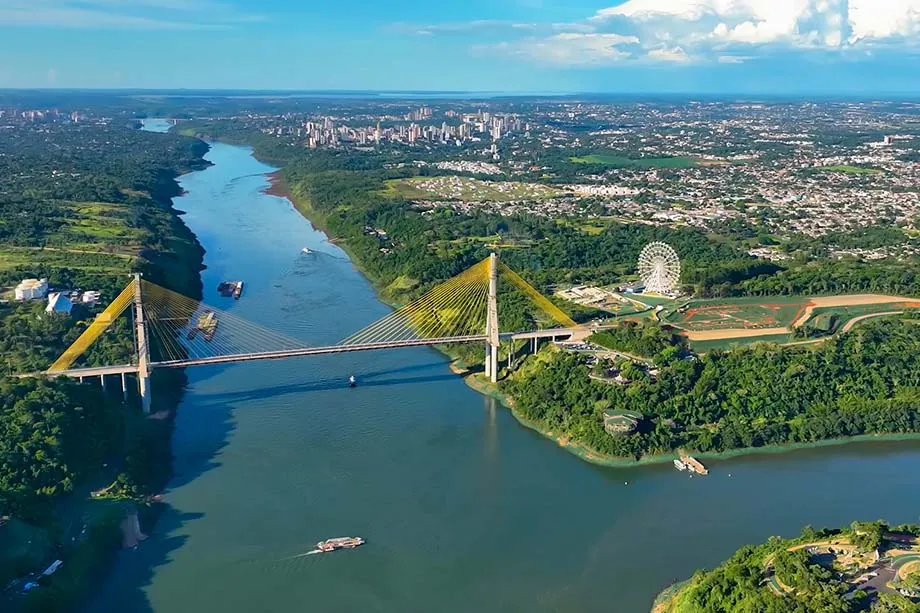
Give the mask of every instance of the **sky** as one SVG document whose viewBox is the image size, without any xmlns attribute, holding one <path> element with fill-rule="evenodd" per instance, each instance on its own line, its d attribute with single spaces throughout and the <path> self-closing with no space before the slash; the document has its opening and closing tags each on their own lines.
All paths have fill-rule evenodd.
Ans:
<svg viewBox="0 0 920 613">
<path fill-rule="evenodd" d="M 0 0 L 0 87 L 351 90 L 438 90 L 445 91 L 778 94 L 881 96 L 885 94 L 920 95 L 920 0 L 174 0 Z"/>
</svg>

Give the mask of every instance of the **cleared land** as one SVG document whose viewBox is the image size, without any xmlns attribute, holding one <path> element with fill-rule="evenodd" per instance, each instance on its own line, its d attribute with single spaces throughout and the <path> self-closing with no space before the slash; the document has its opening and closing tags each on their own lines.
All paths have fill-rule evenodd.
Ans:
<svg viewBox="0 0 920 613">
<path fill-rule="evenodd" d="M 834 308 L 870 305 L 893 304 L 907 308 L 920 308 L 920 300 L 895 296 L 868 294 L 853 295 L 818 297 L 811 298 L 803 312 L 792 322 L 792 327 L 799 327 L 805 324 L 818 308 Z"/>
<path fill-rule="evenodd" d="M 631 158 L 610 154 L 592 154 L 584 156 L 579 156 L 568 158 L 572 163 L 579 164 L 601 165 L 613 168 L 688 168 L 696 165 L 696 160 L 688 157 L 644 158 Z"/>
<path fill-rule="evenodd" d="M 467 177 L 455 176 L 440 176 L 438 177 L 414 177 L 387 181 L 384 193 L 394 196 L 399 196 L 412 200 L 453 200 L 479 202 L 486 201 L 498 201 L 543 200 L 563 195 L 567 193 L 544 185 L 534 183 L 485 181 Z"/>
<path fill-rule="evenodd" d="M 780 329 L 784 332 L 789 332 L 788 328 L 800 315 L 805 309 L 809 301 L 803 297 L 773 297 L 769 298 L 746 298 L 711 301 L 693 301 L 681 312 L 674 312 L 668 315 L 667 322 L 689 332 L 707 332 L 711 331 L 730 332 L 737 336 L 744 336 L 737 331 L 744 333 L 753 330 Z M 719 338 L 732 338 L 722 334 Z"/>
<path fill-rule="evenodd" d="M 742 337 L 746 338 L 781 335 L 788 334 L 789 330 L 784 327 L 774 328 L 748 329 L 742 328 L 718 330 L 694 331 L 685 331 L 686 338 L 691 341 L 710 341 L 732 339 Z"/>
<path fill-rule="evenodd" d="M 920 299 L 874 294 L 837 296 L 749 298 L 691 302 L 683 309 L 669 313 L 663 321 L 681 330 L 698 351 L 722 348 L 749 341 L 789 342 L 794 329 L 808 324 L 832 334 L 848 331 L 859 322 L 872 318 L 902 314 L 908 309 L 920 309 Z"/>
</svg>

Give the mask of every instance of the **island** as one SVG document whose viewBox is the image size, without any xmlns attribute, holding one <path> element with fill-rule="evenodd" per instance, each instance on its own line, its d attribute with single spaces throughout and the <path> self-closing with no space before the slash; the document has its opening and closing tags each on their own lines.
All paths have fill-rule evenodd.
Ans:
<svg viewBox="0 0 920 613">
<path fill-rule="evenodd" d="M 807 526 L 799 537 L 792 539 L 773 537 L 763 544 L 742 547 L 728 560 L 713 570 L 699 571 L 689 580 L 673 585 L 662 592 L 653 604 L 652 613 L 714 613 L 724 611 L 788 612 L 815 613 L 831 612 L 914 613 L 920 609 L 920 527 L 913 525 L 890 526 L 883 521 L 855 522 L 848 528 L 815 530 Z"/>
</svg>

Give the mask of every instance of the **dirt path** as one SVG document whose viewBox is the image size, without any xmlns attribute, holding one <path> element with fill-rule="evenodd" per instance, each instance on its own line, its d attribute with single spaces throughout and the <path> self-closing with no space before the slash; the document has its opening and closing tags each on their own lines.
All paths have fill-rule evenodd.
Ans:
<svg viewBox="0 0 920 613">
<path fill-rule="evenodd" d="M 816 308 L 866 305 L 898 303 L 903 303 L 920 308 L 920 301 L 913 299 L 895 296 L 871 294 L 817 297 L 811 298 L 809 303 L 799 317 L 792 323 L 791 328 L 801 327 L 812 315 Z"/>
<path fill-rule="evenodd" d="M 775 328 L 751 329 L 742 328 L 715 330 L 702 330 L 696 331 L 684 330 L 684 333 L 689 340 L 694 341 L 700 341 L 721 340 L 737 338 L 744 338 L 787 334 L 791 331 L 785 327 L 777 327 Z"/>
<path fill-rule="evenodd" d="M 842 327 L 840 332 L 843 333 L 849 332 L 856 324 L 864 320 L 877 317 L 900 315 L 904 313 L 904 311 L 892 311 L 888 312 L 874 313 L 859 316 L 850 320 Z"/>
</svg>

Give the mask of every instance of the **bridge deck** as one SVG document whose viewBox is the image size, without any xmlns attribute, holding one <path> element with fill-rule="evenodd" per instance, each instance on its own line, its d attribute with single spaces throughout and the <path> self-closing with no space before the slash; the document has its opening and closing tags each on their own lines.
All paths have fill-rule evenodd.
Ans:
<svg viewBox="0 0 920 613">
<path fill-rule="evenodd" d="M 322 347 L 315 347 L 271 352 L 218 356 L 195 359 L 150 362 L 150 368 L 184 368 L 184 367 L 279 359 L 308 356 L 391 349 L 409 347 L 434 346 L 461 343 L 487 342 L 486 335 L 466 336 L 348 345 L 338 345 Z M 35 373 L 22 376 L 65 376 L 75 378 L 138 372 L 137 364 L 113 366 L 70 369 L 58 372 Z M 563 337 L 590 332 L 588 328 L 559 328 L 517 333 L 504 333 L 500 335 L 501 340 Z"/>
</svg>

